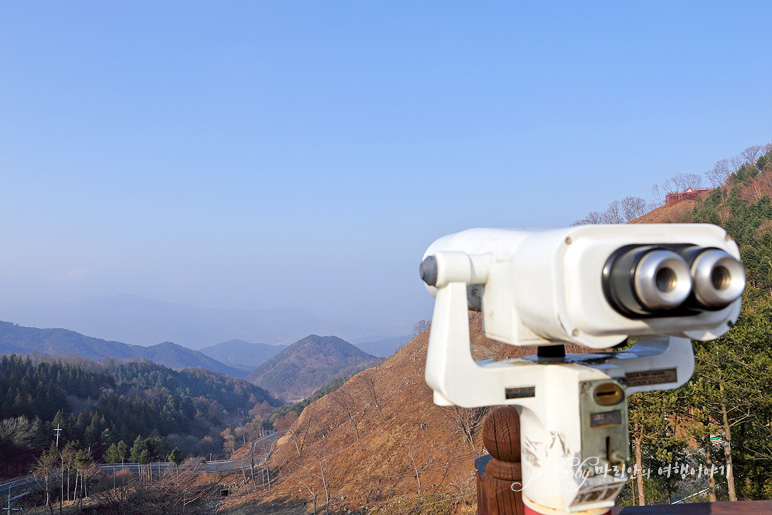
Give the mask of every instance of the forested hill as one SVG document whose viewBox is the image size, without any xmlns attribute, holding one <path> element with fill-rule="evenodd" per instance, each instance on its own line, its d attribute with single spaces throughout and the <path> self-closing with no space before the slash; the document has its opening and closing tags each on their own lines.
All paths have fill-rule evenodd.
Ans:
<svg viewBox="0 0 772 515">
<path fill-rule="evenodd" d="M 244 371 L 224 364 L 198 351 L 192 350 L 170 342 L 166 342 L 146 347 L 90 337 L 65 329 L 41 329 L 21 326 L 7 322 L 0 322 L 0 354 L 25 354 L 36 353 L 54 355 L 74 355 L 93 360 L 109 357 L 120 359 L 142 358 L 175 369 L 191 367 L 200 367 L 242 379 L 246 375 Z"/>
<path fill-rule="evenodd" d="M 309 395 L 333 378 L 347 376 L 373 365 L 381 360 L 368 354 L 342 339 L 332 336 L 318 336 L 313 334 L 294 343 L 255 369 L 247 378 L 251 382 L 264 388 L 278 397 L 289 400 L 301 399 Z"/>
<path fill-rule="evenodd" d="M 772 147 L 757 159 L 748 160 L 725 178 L 723 184 L 698 198 L 660 207 L 639 218 L 635 223 L 712 223 L 723 227 L 738 243 L 748 282 L 744 295 L 741 314 L 733 328 L 721 338 L 709 342 L 694 341 L 695 371 L 690 381 L 678 390 L 630 395 L 630 438 L 633 456 L 639 450 L 644 469 L 656 469 L 678 461 L 706 465 L 708 460 L 727 471 L 713 484 L 707 485 L 719 500 L 752 499 L 769 499 L 772 494 L 772 442 L 769 437 L 772 418 L 772 395 L 769 390 L 772 379 L 772 279 Z M 646 503 L 665 502 L 678 485 L 678 478 L 655 477 L 639 478 L 646 486 Z"/>
<path fill-rule="evenodd" d="M 216 453 L 221 447 L 219 434 L 223 427 L 242 414 L 265 415 L 281 404 L 264 390 L 245 381 L 200 369 L 177 371 L 150 362 L 121 362 L 108 360 L 102 363 L 83 361 L 71 364 L 39 356 L 33 358 L 11 355 L 0 358 L 0 463 L 26 462 L 48 447 L 53 430 L 58 424 L 63 430 L 63 442 L 73 444 L 76 448 L 89 449 L 97 461 L 109 445 L 122 441 L 130 446 L 138 436 L 144 438 L 154 435 L 178 447 L 186 454 Z"/>
</svg>

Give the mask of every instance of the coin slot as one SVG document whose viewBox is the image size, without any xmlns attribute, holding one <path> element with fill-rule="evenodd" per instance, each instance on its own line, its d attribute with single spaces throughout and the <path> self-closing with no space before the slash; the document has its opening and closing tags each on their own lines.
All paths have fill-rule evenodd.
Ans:
<svg viewBox="0 0 772 515">
<path fill-rule="evenodd" d="M 598 405 L 607 406 L 613 405 L 621 402 L 624 398 L 624 393 L 622 389 L 618 384 L 610 382 L 604 383 L 597 386 L 594 391 L 594 397 L 595 401 Z"/>
</svg>

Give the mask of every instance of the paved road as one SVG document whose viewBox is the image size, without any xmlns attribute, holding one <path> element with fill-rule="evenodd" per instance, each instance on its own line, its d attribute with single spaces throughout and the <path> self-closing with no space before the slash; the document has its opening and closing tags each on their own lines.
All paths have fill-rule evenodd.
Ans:
<svg viewBox="0 0 772 515">
<path fill-rule="evenodd" d="M 38 481 L 31 476 L 23 476 L 7 482 L 0 484 L 0 498 L 28 488 L 38 483 L 36 482 Z"/>
</svg>

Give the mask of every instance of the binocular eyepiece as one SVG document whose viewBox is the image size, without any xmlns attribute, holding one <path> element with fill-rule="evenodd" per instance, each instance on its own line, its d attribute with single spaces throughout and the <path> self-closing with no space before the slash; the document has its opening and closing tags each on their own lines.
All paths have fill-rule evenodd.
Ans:
<svg viewBox="0 0 772 515">
<path fill-rule="evenodd" d="M 604 293 L 611 306 L 621 314 L 629 318 L 640 318 L 696 314 L 702 311 L 716 311 L 724 308 L 737 299 L 743 292 L 746 280 L 744 268 L 738 260 L 725 251 L 717 248 L 706 248 L 689 245 L 630 245 L 621 248 L 612 254 L 603 268 L 603 287 Z"/>
</svg>

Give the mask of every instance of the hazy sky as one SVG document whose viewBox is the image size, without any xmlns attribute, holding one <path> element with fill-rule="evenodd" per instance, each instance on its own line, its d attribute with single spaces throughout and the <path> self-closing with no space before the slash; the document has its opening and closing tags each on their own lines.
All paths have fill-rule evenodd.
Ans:
<svg viewBox="0 0 772 515">
<path fill-rule="evenodd" d="M 771 2 L 762 2 L 404 2 L 17 2 L 2 2 L 0 18 L 0 308 L 35 302 L 59 302 L 123 293 L 204 307 L 242 308 L 301 307 L 326 318 L 372 324 L 412 322 L 429 317 L 432 304 L 417 275 L 423 250 L 438 236 L 476 226 L 564 226 L 629 194 L 651 199 L 650 187 L 680 172 L 701 173 L 748 146 L 772 141 Z"/>
</svg>

